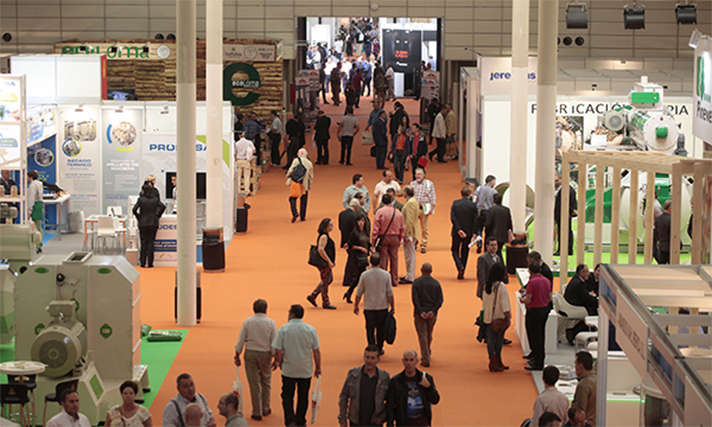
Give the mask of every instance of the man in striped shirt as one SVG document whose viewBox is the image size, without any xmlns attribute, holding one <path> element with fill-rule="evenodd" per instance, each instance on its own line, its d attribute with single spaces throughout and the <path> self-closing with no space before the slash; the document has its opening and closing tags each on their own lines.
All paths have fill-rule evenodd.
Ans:
<svg viewBox="0 0 712 427">
<path fill-rule="evenodd" d="M 421 252 L 426 254 L 429 234 L 429 217 L 434 211 L 436 203 L 436 194 L 433 182 L 425 178 L 425 170 L 419 167 L 416 171 L 416 179 L 409 184 L 414 189 L 414 196 L 418 202 L 420 209 L 419 216 L 419 220 L 421 228 Z"/>
</svg>

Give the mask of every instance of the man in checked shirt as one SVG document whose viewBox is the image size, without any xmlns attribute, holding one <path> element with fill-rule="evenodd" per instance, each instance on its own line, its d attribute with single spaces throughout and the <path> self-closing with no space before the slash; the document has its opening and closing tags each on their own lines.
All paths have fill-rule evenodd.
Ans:
<svg viewBox="0 0 712 427">
<path fill-rule="evenodd" d="M 409 184 L 413 188 L 415 195 L 414 195 L 420 207 L 419 219 L 421 230 L 421 252 L 426 254 L 429 234 L 429 216 L 434 213 L 436 201 L 436 194 L 433 182 L 425 178 L 425 172 L 423 168 L 418 168 L 415 173 L 416 179 Z"/>
</svg>

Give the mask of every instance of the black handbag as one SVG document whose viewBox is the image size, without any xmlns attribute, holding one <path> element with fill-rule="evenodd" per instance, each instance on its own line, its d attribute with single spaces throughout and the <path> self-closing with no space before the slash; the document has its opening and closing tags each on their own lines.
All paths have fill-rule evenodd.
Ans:
<svg viewBox="0 0 712 427">
<path fill-rule="evenodd" d="M 309 253 L 308 264 L 314 266 L 318 268 L 324 268 L 328 266 L 328 263 L 323 259 L 319 253 L 318 248 L 319 247 L 315 245 L 311 245 Z"/>
</svg>

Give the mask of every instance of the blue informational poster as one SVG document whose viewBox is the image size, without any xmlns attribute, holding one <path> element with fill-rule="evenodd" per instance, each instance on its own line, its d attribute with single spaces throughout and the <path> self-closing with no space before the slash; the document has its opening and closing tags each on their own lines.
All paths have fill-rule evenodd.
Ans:
<svg viewBox="0 0 712 427">
<path fill-rule="evenodd" d="M 56 134 L 46 139 L 27 148 L 28 155 L 27 170 L 30 171 L 35 170 L 38 172 L 39 180 L 45 182 L 53 184 L 57 183 L 57 164 L 56 141 Z M 57 216 L 56 211 L 56 205 L 47 205 L 45 209 L 45 218 L 50 223 L 55 224 Z"/>
</svg>

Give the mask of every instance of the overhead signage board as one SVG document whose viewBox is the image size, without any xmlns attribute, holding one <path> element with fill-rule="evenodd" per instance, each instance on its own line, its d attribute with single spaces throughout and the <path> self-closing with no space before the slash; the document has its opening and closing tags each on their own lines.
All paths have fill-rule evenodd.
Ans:
<svg viewBox="0 0 712 427">
<path fill-rule="evenodd" d="M 274 62 L 277 58 L 276 45 L 255 45 L 233 44 L 223 44 L 223 59 L 226 61 L 240 61 L 263 62 Z"/>
<path fill-rule="evenodd" d="M 712 143 L 712 43 L 708 37 L 702 37 L 695 49 L 694 70 L 694 82 L 693 105 L 694 109 L 693 134 L 709 144 Z"/>
<path fill-rule="evenodd" d="M 134 60 L 138 59 L 151 60 L 159 60 L 176 59 L 176 44 L 161 40 L 161 41 L 131 43 L 119 41 L 113 42 L 63 42 L 54 44 L 54 52 L 64 54 L 105 54 L 108 60 Z"/>
<path fill-rule="evenodd" d="M 481 95 L 485 96 L 490 95 L 510 95 L 511 91 L 511 57 L 481 57 L 481 74 L 482 88 Z M 530 56 L 527 76 L 529 93 L 532 94 L 536 93 L 537 63 L 537 58 Z"/>
</svg>

